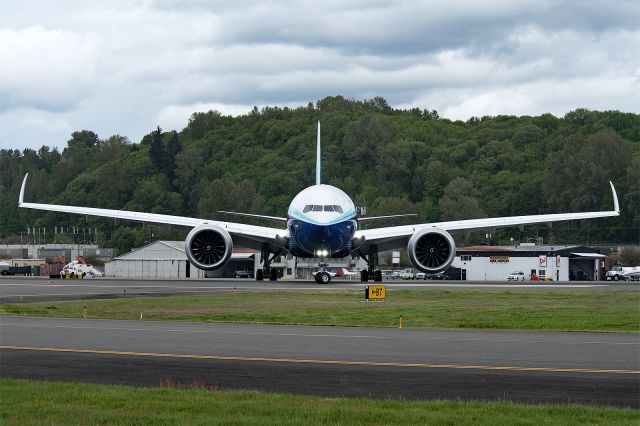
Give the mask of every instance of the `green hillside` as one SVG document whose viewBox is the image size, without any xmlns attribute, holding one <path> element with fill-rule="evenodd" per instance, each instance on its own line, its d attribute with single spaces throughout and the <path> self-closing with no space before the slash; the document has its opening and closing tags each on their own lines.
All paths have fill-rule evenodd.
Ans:
<svg viewBox="0 0 640 426">
<path fill-rule="evenodd" d="M 185 230 L 128 223 L 124 225 L 108 220 L 17 209 L 17 200 L 22 176 L 30 172 L 26 201 L 122 209 L 222 219 L 217 209 L 285 216 L 289 201 L 298 191 L 314 183 L 316 120 L 322 121 L 323 182 L 340 187 L 371 215 L 417 212 L 421 221 L 609 209 L 613 208 L 608 180 L 614 180 L 624 215 L 618 218 L 544 226 L 502 231 L 489 242 L 525 241 L 542 235 L 546 242 L 592 244 L 601 242 L 640 243 L 640 115 L 615 111 L 602 112 L 577 109 L 560 118 L 549 114 L 533 117 L 504 116 L 473 118 L 465 122 L 439 118 L 437 111 L 392 109 L 383 98 L 359 101 L 336 96 L 297 109 L 269 107 L 238 117 L 223 116 L 215 111 L 194 114 L 181 132 L 154 129 L 140 141 L 130 141 L 124 136 L 98 135 L 88 130 L 74 132 L 62 152 L 48 148 L 0 151 L 0 242 L 21 241 L 28 227 L 46 227 L 52 242 L 54 227 L 77 227 L 97 229 L 99 242 L 123 251 L 155 238 L 182 238 Z M 56 236 L 57 241 L 72 239 L 68 236 Z M 484 241 L 485 234 L 474 238 Z"/>
</svg>

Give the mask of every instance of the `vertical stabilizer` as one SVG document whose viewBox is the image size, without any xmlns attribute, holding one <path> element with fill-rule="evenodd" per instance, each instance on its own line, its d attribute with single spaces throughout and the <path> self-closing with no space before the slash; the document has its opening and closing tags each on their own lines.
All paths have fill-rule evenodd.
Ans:
<svg viewBox="0 0 640 426">
<path fill-rule="evenodd" d="M 318 120 L 317 135 L 317 147 L 316 168 L 316 185 L 320 185 L 321 183 L 321 158 L 320 137 L 320 123 Z"/>
</svg>

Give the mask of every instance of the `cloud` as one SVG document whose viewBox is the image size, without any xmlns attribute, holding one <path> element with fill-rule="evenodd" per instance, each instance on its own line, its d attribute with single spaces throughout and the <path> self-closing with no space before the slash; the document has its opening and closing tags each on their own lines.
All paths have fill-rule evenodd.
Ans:
<svg viewBox="0 0 640 426">
<path fill-rule="evenodd" d="M 110 1 L 101 3 L 66 0 L 52 3 L 29 0 L 9 0 L 0 17 L 0 122 L 3 126 L 2 148 L 9 138 L 33 146 L 55 139 L 62 146 L 69 136 L 60 137 L 60 129 L 68 125 L 70 130 L 92 129 L 104 137 L 116 132 L 136 141 L 159 124 L 166 130 L 183 128 L 194 111 L 216 109 L 225 114 L 244 114 L 254 106 L 300 106 L 333 94 L 360 99 L 383 95 L 392 106 L 437 109 L 441 116 L 464 119 L 472 115 L 562 113 L 580 107 L 640 112 L 639 92 L 640 10 L 634 0 L 580 2 L 576 0 L 494 0 L 479 2 L 467 0 L 402 2 L 398 1 L 332 0 L 304 3 L 286 1 L 252 2 L 211 2 L 203 0 Z M 34 123 L 39 132 L 24 134 L 25 125 L 15 118 L 33 115 L 36 110 L 48 113 L 40 117 L 66 125 L 48 131 Z"/>
<path fill-rule="evenodd" d="M 99 43 L 93 34 L 81 34 L 65 30 L 51 30 L 38 26 L 32 26 L 21 30 L 0 29 L 0 54 L 3 64 L 0 68 L 0 111 L 12 108 L 37 108 L 45 110 L 65 110 L 73 107 L 81 100 L 90 95 L 98 80 L 96 63 L 99 55 Z"/>
<path fill-rule="evenodd" d="M 224 115 L 238 116 L 249 113 L 253 107 L 246 105 L 240 105 L 217 103 L 197 103 L 188 105 L 170 105 L 161 109 L 157 117 L 157 121 L 162 129 L 175 129 L 180 130 L 186 126 L 191 115 L 197 112 L 217 111 Z"/>
</svg>

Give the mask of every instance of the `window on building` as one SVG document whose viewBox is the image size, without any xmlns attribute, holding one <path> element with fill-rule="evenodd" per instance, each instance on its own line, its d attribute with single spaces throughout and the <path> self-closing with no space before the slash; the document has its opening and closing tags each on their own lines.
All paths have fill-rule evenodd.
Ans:
<svg viewBox="0 0 640 426">
<path fill-rule="evenodd" d="M 461 261 L 471 261 L 472 258 L 471 255 L 461 255 L 460 257 Z"/>
<path fill-rule="evenodd" d="M 538 269 L 538 276 L 541 278 L 546 276 L 546 273 L 544 269 L 540 269 L 539 271 Z"/>
<path fill-rule="evenodd" d="M 287 275 L 292 275 L 292 268 L 287 268 Z"/>
</svg>

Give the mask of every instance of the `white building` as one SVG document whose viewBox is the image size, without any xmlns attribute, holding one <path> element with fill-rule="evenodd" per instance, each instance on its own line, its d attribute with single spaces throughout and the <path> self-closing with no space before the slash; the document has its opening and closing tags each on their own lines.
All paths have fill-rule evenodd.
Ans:
<svg viewBox="0 0 640 426">
<path fill-rule="evenodd" d="M 338 268 L 345 268 L 352 271 L 358 271 L 367 268 L 367 264 L 362 258 L 348 256 L 344 258 L 331 259 L 309 258 L 299 258 L 288 255 L 283 255 L 275 258 L 275 260 L 271 263 L 271 267 L 277 269 L 279 277 L 290 279 L 313 279 L 313 274 L 319 270 L 319 266 L 321 262 L 326 263 L 329 270 L 334 271 Z M 262 267 L 261 260 L 261 255 L 258 251 L 255 255 L 254 276 L 256 271 Z"/>
<path fill-rule="evenodd" d="M 204 271 L 192 266 L 187 259 L 185 252 L 185 241 L 157 241 L 145 246 L 134 250 L 121 256 L 114 258 L 112 262 L 105 264 L 105 276 L 110 277 L 139 278 L 188 278 L 235 277 L 235 270 L 252 270 L 254 262 L 254 252 L 250 250 L 238 249 L 234 250 L 229 263 L 222 268 L 214 271 Z"/>
<path fill-rule="evenodd" d="M 582 246 L 539 246 L 523 244 L 519 246 L 480 246 L 459 248 L 452 266 L 460 269 L 461 279 L 465 280 L 486 281 L 505 281 L 511 272 L 523 271 L 528 280 L 534 272 L 540 279 L 550 279 L 554 281 L 596 281 L 602 279 L 604 268 L 605 255 L 599 253 L 594 249 Z"/>
</svg>

